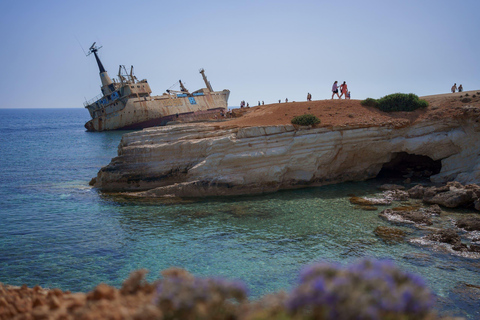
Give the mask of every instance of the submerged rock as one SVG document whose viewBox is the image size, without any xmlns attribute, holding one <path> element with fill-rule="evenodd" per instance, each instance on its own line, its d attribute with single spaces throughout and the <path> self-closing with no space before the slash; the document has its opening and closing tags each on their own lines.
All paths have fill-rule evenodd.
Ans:
<svg viewBox="0 0 480 320">
<path fill-rule="evenodd" d="M 384 241 L 387 243 L 394 243 L 403 241 L 405 239 L 406 233 L 402 230 L 397 228 L 385 226 L 378 226 L 374 231 L 374 233 Z"/>
</svg>

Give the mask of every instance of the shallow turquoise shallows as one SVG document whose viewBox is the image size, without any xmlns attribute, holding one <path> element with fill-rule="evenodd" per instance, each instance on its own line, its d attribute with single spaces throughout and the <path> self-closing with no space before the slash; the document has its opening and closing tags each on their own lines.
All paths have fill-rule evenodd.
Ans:
<svg viewBox="0 0 480 320">
<path fill-rule="evenodd" d="M 305 265 L 320 261 L 347 263 L 366 257 L 392 260 L 403 270 L 421 275 L 438 296 L 440 310 L 473 319 L 480 318 L 478 295 L 480 284 L 480 260 L 456 256 L 450 253 L 410 243 L 386 244 L 374 234 L 375 227 L 390 224 L 378 217 L 381 207 L 375 211 L 357 210 L 349 201 L 350 195 L 371 196 L 378 195 L 378 180 L 282 192 L 266 195 L 208 199 L 167 203 L 156 201 L 131 201 L 118 197 L 105 196 L 87 185 L 91 178 L 115 156 L 123 132 L 88 133 L 82 125 L 88 120 L 88 111 L 81 109 L 0 109 L 0 282 L 15 285 L 54 287 L 74 291 L 90 291 L 101 281 L 118 287 L 134 269 L 150 269 L 149 280 L 157 279 L 160 271 L 172 266 L 183 267 L 197 276 L 216 276 L 241 280 L 247 284 L 252 298 L 283 289 L 288 290 L 294 286 L 300 269 Z M 422 231 L 406 226 L 400 226 L 411 238 L 422 235 Z M 454 211 L 451 217 L 472 212 Z M 450 224 L 447 217 L 437 223 Z"/>
</svg>

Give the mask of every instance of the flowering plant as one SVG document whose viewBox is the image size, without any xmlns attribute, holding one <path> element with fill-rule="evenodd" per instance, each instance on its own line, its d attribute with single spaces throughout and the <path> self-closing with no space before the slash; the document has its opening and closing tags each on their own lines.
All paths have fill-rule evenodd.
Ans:
<svg viewBox="0 0 480 320">
<path fill-rule="evenodd" d="M 299 286 L 292 291 L 286 302 L 286 307 L 292 314 L 309 319 L 428 319 L 432 314 L 432 310 L 435 299 L 423 280 L 418 276 L 403 272 L 387 261 L 377 261 L 365 260 L 347 267 L 334 264 L 321 263 L 305 268 L 301 273 Z"/>
</svg>

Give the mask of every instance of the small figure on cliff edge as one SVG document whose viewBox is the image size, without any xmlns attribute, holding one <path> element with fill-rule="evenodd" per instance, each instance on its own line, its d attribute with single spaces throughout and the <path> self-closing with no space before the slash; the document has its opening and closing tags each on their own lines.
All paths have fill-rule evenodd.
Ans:
<svg viewBox="0 0 480 320">
<path fill-rule="evenodd" d="M 351 95 L 350 97 L 350 91 L 348 91 L 346 95 L 346 99 L 350 99 Z"/>
<path fill-rule="evenodd" d="M 458 88 L 458 92 L 463 92 L 463 87 L 461 83 Z"/>
<path fill-rule="evenodd" d="M 310 93 L 308 93 L 307 96 L 307 101 L 311 101 L 312 97 Z"/>
<path fill-rule="evenodd" d="M 456 82 L 452 87 L 451 89 L 452 93 L 455 93 L 457 89 Z"/>
<path fill-rule="evenodd" d="M 344 81 L 342 85 L 340 86 L 341 94 L 339 98 L 341 99 L 341 98 L 345 93 L 345 99 L 348 97 L 346 97 L 348 89 L 347 86 L 346 82 Z"/>
<path fill-rule="evenodd" d="M 288 98 L 286 98 L 285 101 L 285 103 L 288 103 Z"/>
<path fill-rule="evenodd" d="M 337 94 L 337 97 L 341 98 L 340 97 L 338 93 L 338 84 L 337 86 L 338 81 L 335 81 L 332 87 L 332 99 L 333 99 L 335 94 Z"/>
</svg>

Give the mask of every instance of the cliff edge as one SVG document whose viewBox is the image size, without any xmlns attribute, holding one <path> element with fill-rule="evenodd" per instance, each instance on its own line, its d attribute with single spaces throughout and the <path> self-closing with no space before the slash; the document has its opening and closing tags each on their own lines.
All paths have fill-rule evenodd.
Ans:
<svg viewBox="0 0 480 320">
<path fill-rule="evenodd" d="M 118 156 L 99 171 L 92 184 L 104 192 L 128 192 L 133 195 L 144 197 L 194 197 L 261 193 L 287 189 L 363 180 L 376 177 L 382 169 L 409 156 L 420 156 L 436 165 L 429 178 L 435 182 L 458 181 L 462 183 L 480 183 L 480 92 L 467 92 L 421 97 L 429 102 L 428 108 L 411 112 L 386 113 L 374 108 L 361 106 L 360 100 L 328 100 L 274 104 L 245 109 L 241 117 L 218 123 L 187 124 L 150 128 L 124 135 L 118 149 Z M 314 114 L 322 121 L 314 127 L 301 127 L 290 125 L 290 120 L 295 116 L 308 113 Z"/>
</svg>

